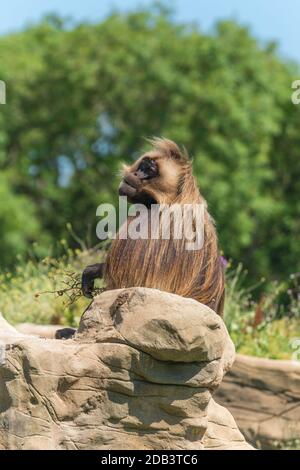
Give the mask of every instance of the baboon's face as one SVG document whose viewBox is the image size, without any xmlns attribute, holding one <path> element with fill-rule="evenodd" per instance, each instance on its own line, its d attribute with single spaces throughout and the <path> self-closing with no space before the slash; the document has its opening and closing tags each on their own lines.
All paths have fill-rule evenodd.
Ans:
<svg viewBox="0 0 300 470">
<path fill-rule="evenodd" d="M 149 206 L 158 203 L 171 203 L 178 193 L 179 182 L 181 171 L 180 163 L 173 159 L 163 156 L 156 152 L 148 152 L 142 156 L 131 166 L 124 166 L 123 171 L 123 178 L 119 187 L 119 195 L 123 196 L 127 196 L 129 201 L 133 203 L 141 203 Z"/>
</svg>

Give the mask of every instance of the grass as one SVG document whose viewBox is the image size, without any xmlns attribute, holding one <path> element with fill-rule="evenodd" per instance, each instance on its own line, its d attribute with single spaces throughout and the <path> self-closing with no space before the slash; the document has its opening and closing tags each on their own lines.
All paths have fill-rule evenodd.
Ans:
<svg viewBox="0 0 300 470">
<path fill-rule="evenodd" d="M 275 281 L 268 283 L 263 279 L 256 285 L 245 289 L 245 279 L 247 274 L 240 263 L 236 268 L 227 270 L 226 281 L 226 298 L 224 319 L 231 337 L 236 347 L 237 352 L 258 357 L 266 357 L 274 359 L 293 359 L 293 343 L 296 338 L 300 339 L 300 317 L 299 274 L 291 275 L 287 281 L 279 282 Z M 253 294 L 258 288 L 261 292 L 258 303 L 253 300 Z"/>
<path fill-rule="evenodd" d="M 26 262 L 19 258 L 19 263 L 15 273 L 8 272 L 0 274 L 0 310 L 4 317 L 12 324 L 27 322 L 39 324 L 55 324 L 77 326 L 81 315 L 90 301 L 82 296 L 71 304 L 66 293 L 62 296 L 62 291 L 67 289 L 67 283 L 76 279 L 80 282 L 80 276 L 84 267 L 98 261 L 103 254 L 94 250 L 72 250 L 65 247 L 65 254 L 58 260 L 48 257 L 40 261 L 33 259 Z"/>
<path fill-rule="evenodd" d="M 226 268 L 226 299 L 224 320 L 238 352 L 249 355 L 279 359 L 291 359 L 293 352 L 293 340 L 300 337 L 300 314 L 299 275 L 294 275 L 287 281 L 280 283 L 273 282 L 268 284 L 262 281 L 251 288 L 245 288 L 246 273 L 240 264 L 235 268 Z M 75 281 L 80 283 L 80 274 L 86 265 L 101 261 L 105 254 L 97 249 L 91 250 L 84 249 L 71 250 L 61 241 L 65 254 L 58 260 L 48 257 L 41 261 L 34 259 L 26 262 L 19 259 L 18 267 L 14 273 L 0 273 L 0 311 L 11 324 L 26 322 L 41 324 L 56 324 L 77 326 L 82 313 L 90 301 L 81 296 L 74 302 L 70 304 L 67 294 L 72 294 L 72 289 L 68 292 L 66 283 Z M 253 294 L 258 289 L 263 292 L 258 303 L 253 300 Z"/>
</svg>

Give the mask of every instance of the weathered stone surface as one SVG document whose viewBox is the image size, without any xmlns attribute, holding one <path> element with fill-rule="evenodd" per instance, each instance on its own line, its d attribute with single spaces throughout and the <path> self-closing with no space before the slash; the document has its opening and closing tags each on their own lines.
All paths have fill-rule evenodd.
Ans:
<svg viewBox="0 0 300 470">
<path fill-rule="evenodd" d="M 53 339 L 55 338 L 55 334 L 58 329 L 63 328 L 61 325 L 37 325 L 29 323 L 24 323 L 16 325 L 16 330 L 23 334 L 38 336 L 42 338 L 46 338 Z"/>
<path fill-rule="evenodd" d="M 215 396 L 216 401 L 229 409 L 247 440 L 255 445 L 266 449 L 280 447 L 293 447 L 300 448 L 300 363 L 295 361 L 273 360 L 237 355 L 236 360 L 231 370 L 226 376 Z"/>
<path fill-rule="evenodd" d="M 74 339 L 62 341 L 21 334 L 0 319 L 0 340 L 5 351 L 0 368 L 0 448 L 5 449 L 243 449 L 251 448 L 245 441 L 229 412 L 212 400 L 212 392 L 219 384 L 234 360 L 234 348 L 222 320 L 210 309 L 194 301 L 151 289 L 135 288 L 105 292 L 97 297 L 83 315 L 78 331 Z"/>
</svg>

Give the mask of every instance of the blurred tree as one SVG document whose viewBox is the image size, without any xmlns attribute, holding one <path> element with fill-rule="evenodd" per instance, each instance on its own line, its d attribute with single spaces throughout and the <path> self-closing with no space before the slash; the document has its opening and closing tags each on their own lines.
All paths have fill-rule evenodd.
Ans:
<svg viewBox="0 0 300 470">
<path fill-rule="evenodd" d="M 39 236 L 43 242 L 46 237 L 41 233 L 38 221 L 35 215 L 35 211 L 34 204 L 26 196 L 14 194 L 9 183 L 9 176 L 3 172 L 0 176 L 0 239 L 1 251 L 0 268 L 4 269 L 11 261 L 16 259 L 17 255 L 28 255 L 32 249 L 31 245 Z"/>
<path fill-rule="evenodd" d="M 126 14 L 114 14 L 98 25 L 81 24 L 72 28 L 53 16 L 21 33 L 0 38 L 0 77 L 8 83 L 8 105 L 2 106 L 1 169 L 13 172 L 13 189 L 16 194 L 23 194 L 33 204 L 43 231 L 55 240 L 66 235 L 65 224 L 71 222 L 76 233 L 84 238 L 91 220 L 96 225 L 95 211 L 98 203 L 116 200 L 117 173 L 121 160 L 133 159 L 144 144 L 142 137 L 156 135 L 169 137 L 186 146 L 193 156 L 196 176 L 217 222 L 221 244 L 226 256 L 242 260 L 254 276 L 284 275 L 299 269 L 299 243 L 296 239 L 299 232 L 299 138 L 300 108 L 291 104 L 291 83 L 297 71 L 277 57 L 274 46 L 261 47 L 246 29 L 232 22 L 220 22 L 210 36 L 203 34 L 194 26 L 174 24 L 168 11 L 155 10 Z M 5 262 L 11 260 L 8 253 Z"/>
</svg>

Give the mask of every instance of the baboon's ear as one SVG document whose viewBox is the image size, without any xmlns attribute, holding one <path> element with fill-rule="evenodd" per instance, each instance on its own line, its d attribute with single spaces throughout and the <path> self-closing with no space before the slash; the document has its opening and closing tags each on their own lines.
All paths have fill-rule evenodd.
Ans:
<svg viewBox="0 0 300 470">
<path fill-rule="evenodd" d="M 169 142 L 168 145 L 169 147 L 168 152 L 170 156 L 170 158 L 172 158 L 176 160 L 182 160 L 182 154 L 178 146 L 172 141 L 167 141 Z"/>
<path fill-rule="evenodd" d="M 188 156 L 186 150 L 185 152 L 185 148 L 182 152 L 181 150 L 177 144 L 171 140 L 163 138 L 154 138 L 149 140 L 149 142 L 153 145 L 154 149 L 161 153 L 163 155 L 169 158 L 171 158 L 178 161 L 184 161 L 188 160 Z"/>
</svg>

